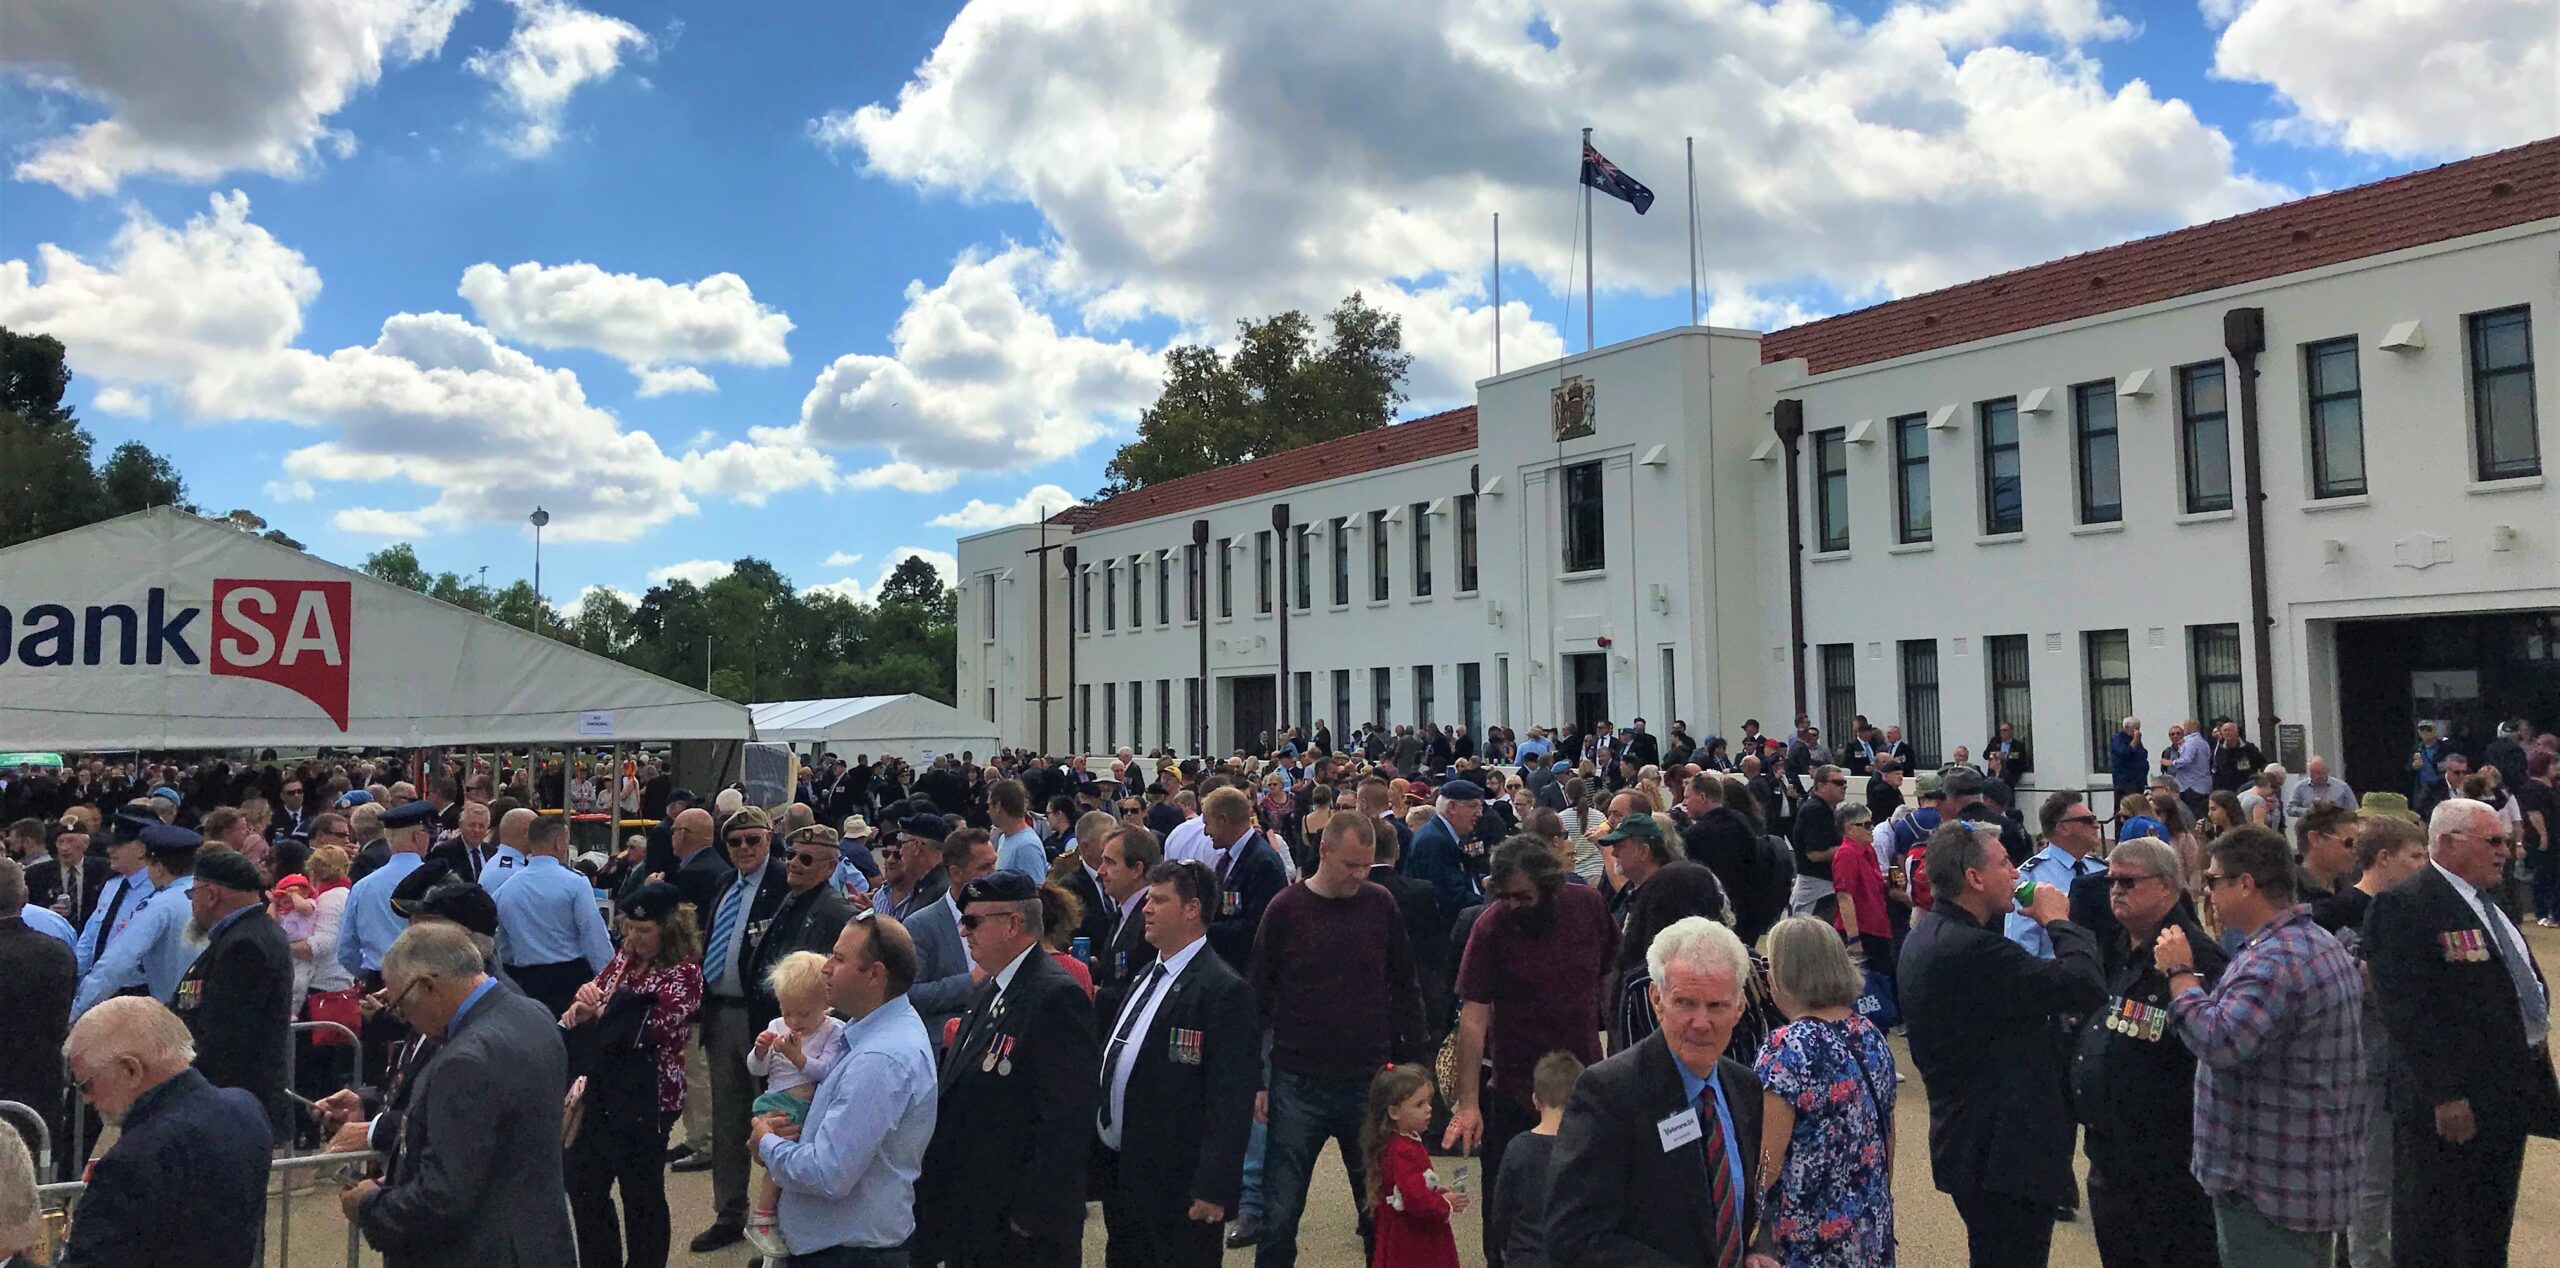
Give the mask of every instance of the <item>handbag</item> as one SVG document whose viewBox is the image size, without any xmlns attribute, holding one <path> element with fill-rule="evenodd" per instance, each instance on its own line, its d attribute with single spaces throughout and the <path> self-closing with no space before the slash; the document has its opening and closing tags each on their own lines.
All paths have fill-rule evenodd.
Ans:
<svg viewBox="0 0 2560 1268">
<path fill-rule="evenodd" d="M 363 992 L 361 984 L 334 991 L 308 991 L 305 1000 L 305 1019 L 314 1022 L 331 1022 L 345 1027 L 352 1032 L 361 1031 L 361 1016 L 358 1002 Z M 316 1046 L 345 1046 L 350 1042 L 347 1035 L 331 1029 L 322 1029 L 312 1033 L 312 1043 Z"/>
</svg>

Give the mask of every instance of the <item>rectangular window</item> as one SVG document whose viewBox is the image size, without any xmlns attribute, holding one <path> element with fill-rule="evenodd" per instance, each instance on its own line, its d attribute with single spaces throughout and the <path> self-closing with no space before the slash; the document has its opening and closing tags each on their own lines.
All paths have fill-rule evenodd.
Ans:
<svg viewBox="0 0 2560 1268">
<path fill-rule="evenodd" d="M 1093 719 L 1093 688 L 1091 684 L 1081 684 L 1078 689 L 1078 709 L 1080 714 L 1077 741 L 1077 751 L 1089 751 L 1094 748 Z"/>
<path fill-rule="evenodd" d="M 2539 455 L 2529 308 L 2520 307 L 2466 316 L 2471 376 L 2471 411 L 2479 480 L 2526 477 L 2541 474 Z"/>
<path fill-rule="evenodd" d="M 1336 607 L 1350 604 L 1351 571 L 1350 544 L 1348 530 L 1349 520 L 1344 517 L 1335 517 L 1330 521 L 1329 530 L 1333 563 L 1332 602 Z"/>
<path fill-rule="evenodd" d="M 1459 684 L 1461 693 L 1462 723 L 1469 738 L 1480 740 L 1483 729 L 1483 709 L 1481 664 L 1477 662 L 1465 662 L 1458 665 Z"/>
<path fill-rule="evenodd" d="M 2013 726 L 2016 739 L 2032 744 L 2032 718 L 2028 635 L 1985 636 L 1983 645 L 1990 674 L 1990 711 L 1994 734 L 2003 723 Z"/>
<path fill-rule="evenodd" d="M 2364 494 L 2368 491 L 2362 428 L 2360 370 L 2356 340 L 2350 336 L 2309 345 L 2304 350 L 2312 472 L 2312 497 L 2321 499 Z"/>
<path fill-rule="evenodd" d="M 2124 718 L 2133 714 L 2129 630 L 2107 630 L 2084 632 L 2084 656 L 2087 679 L 2089 758 L 2091 771 L 2110 771 L 2109 742 Z"/>
<path fill-rule="evenodd" d="M 996 635 L 997 609 L 997 579 L 990 576 L 984 579 L 983 588 L 981 627 L 980 633 L 982 640 L 992 641 Z"/>
<path fill-rule="evenodd" d="M 2180 397 L 2180 441 L 2184 511 L 2191 514 L 2232 509 L 2232 487 L 2225 370 L 2220 360 L 2181 368 L 2176 372 Z"/>
<path fill-rule="evenodd" d="M 1822 644 L 1818 649 L 1820 665 L 1824 732 L 1835 746 L 1848 744 L 1856 712 L 1855 645 L 1845 644 Z"/>
<path fill-rule="evenodd" d="M 1145 682 L 1133 681 L 1128 684 L 1130 704 L 1130 743 L 1134 748 L 1145 744 L 1144 708 Z"/>
<path fill-rule="evenodd" d="M 1335 728 L 1339 728 L 1338 741 L 1347 740 L 1352 729 L 1351 672 L 1347 670 L 1334 670 L 1331 679 L 1332 714 L 1330 720 Z"/>
<path fill-rule="evenodd" d="M 987 687 L 985 691 L 985 719 L 991 722 L 996 721 L 995 716 L 997 704 L 997 692 L 995 687 Z"/>
<path fill-rule="evenodd" d="M 1500 724 L 1506 727 L 1511 726 L 1510 696 L 1510 665 L 1508 656 L 1498 656 L 1496 662 L 1496 709 Z"/>
<path fill-rule="evenodd" d="M 1379 725 L 1387 725 L 1394 716 L 1391 695 L 1391 674 L 1389 669 L 1381 667 L 1372 670 L 1372 722 Z"/>
<path fill-rule="evenodd" d="M 1087 634 L 1092 633 L 1093 599 L 1093 572 L 1090 567 L 1081 572 L 1079 580 L 1080 593 L 1079 598 L 1081 632 Z"/>
<path fill-rule="evenodd" d="M 1255 534 L 1255 545 L 1257 572 L 1257 612 L 1262 615 L 1272 614 L 1274 604 L 1273 537 L 1270 531 L 1264 530 Z"/>
<path fill-rule="evenodd" d="M 1813 433 L 1817 550 L 1824 553 L 1846 551 L 1850 545 L 1846 432 L 1834 429 Z"/>
<path fill-rule="evenodd" d="M 1297 671 L 1294 676 L 1296 712 L 1293 716 L 1294 724 L 1311 729 L 1313 694 L 1313 677 L 1311 671 Z"/>
<path fill-rule="evenodd" d="M 1291 528 L 1294 538 L 1293 565 L 1295 586 L 1294 599 L 1296 608 L 1301 611 L 1309 610 L 1312 603 L 1313 584 L 1311 578 L 1313 525 L 1299 524 Z"/>
<path fill-rule="evenodd" d="M 1412 669 L 1412 679 L 1416 726 L 1427 727 L 1434 725 L 1436 695 L 1433 666 L 1419 664 Z"/>
<path fill-rule="evenodd" d="M 1941 761 L 1940 691 L 1937 642 L 1925 640 L 1902 640 L 1898 646 L 1901 670 L 1901 702 L 1906 741 L 1911 745 L 1914 766 L 1923 769 L 1935 768 Z"/>
<path fill-rule="evenodd" d="M 1372 577 L 1371 581 L 1372 601 L 1383 602 L 1389 597 L 1389 555 L 1388 524 L 1385 511 L 1371 511 L 1368 518 Z"/>
<path fill-rule="evenodd" d="M 1978 403 L 1977 416 L 1980 439 L 1984 514 L 1983 532 L 1993 535 L 2020 532 L 2023 527 L 2022 482 L 2015 398 Z"/>
<path fill-rule="evenodd" d="M 1185 678 L 1186 703 L 1190 742 L 1195 742 L 1205 748 L 1205 713 L 1203 707 L 1202 683 L 1198 677 Z"/>
<path fill-rule="evenodd" d="M 1173 713 L 1171 697 L 1171 679 L 1157 680 L 1157 705 L 1159 746 L 1168 749 L 1173 747 Z"/>
<path fill-rule="evenodd" d="M 1118 693 L 1114 685 L 1104 684 L 1102 691 L 1104 710 L 1104 730 L 1094 737 L 1095 751 L 1107 751 L 1116 744 L 1118 735 Z"/>
<path fill-rule="evenodd" d="M 1218 575 L 1218 614 L 1221 619 L 1231 618 L 1233 614 L 1232 592 L 1233 552 L 1231 538 L 1218 538 L 1215 543 Z"/>
<path fill-rule="evenodd" d="M 1415 502 L 1409 508 L 1411 527 L 1410 544 L 1411 548 L 1414 594 L 1418 597 L 1431 595 L 1433 586 L 1430 516 L 1427 502 Z"/>
<path fill-rule="evenodd" d="M 1933 535 L 1930 478 L 1930 441 L 1925 413 L 1894 418 L 1890 423 L 1893 436 L 1896 470 L 1895 492 L 1898 542 L 1909 544 L 1932 541 Z"/>
<path fill-rule="evenodd" d="M 2120 451 L 2115 384 L 2112 380 L 2073 386 L 2074 461 L 2079 522 L 2086 524 L 2110 523 L 2122 521 Z"/>
<path fill-rule="evenodd" d="M 2240 628 L 2236 623 L 2188 627 L 2196 718 L 2209 726 L 2217 719 L 2239 719 L 2244 711 Z"/>
<path fill-rule="evenodd" d="M 1605 568 L 1606 560 L 1601 463 L 1595 461 L 1566 466 L 1562 472 L 1564 518 L 1563 568 L 1568 573 L 1593 571 Z"/>
<path fill-rule="evenodd" d="M 1185 564 L 1185 608 L 1186 620 L 1197 621 L 1201 619 L 1205 589 L 1204 564 L 1198 544 L 1190 544 L 1183 548 Z"/>
<path fill-rule="evenodd" d="M 1118 582 L 1120 569 L 1117 562 L 1108 562 L 1103 566 L 1104 580 L 1104 597 L 1103 601 L 1104 629 L 1108 632 L 1116 629 L 1118 608 Z"/>
<path fill-rule="evenodd" d="M 1661 661 L 1660 677 L 1662 694 L 1661 714 L 1668 719 L 1675 719 L 1680 716 L 1677 701 L 1676 681 L 1677 671 L 1677 653 L 1675 648 L 1666 645 L 1660 649 Z"/>
<path fill-rule="evenodd" d="M 1458 588 L 1461 593 L 1474 593 L 1479 587 L 1478 540 L 1478 495 L 1471 493 L 1456 497 L 1458 568 Z"/>
</svg>

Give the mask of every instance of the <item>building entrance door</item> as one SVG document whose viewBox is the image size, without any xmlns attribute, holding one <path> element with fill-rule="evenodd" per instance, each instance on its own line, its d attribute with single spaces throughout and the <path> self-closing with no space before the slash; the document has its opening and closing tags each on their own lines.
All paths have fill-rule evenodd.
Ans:
<svg viewBox="0 0 2560 1268">
<path fill-rule="evenodd" d="M 1238 677 L 1229 680 L 1231 711 L 1234 727 L 1231 748 L 1251 751 L 1259 738 L 1274 728 L 1277 714 L 1277 691 L 1275 679 L 1269 676 Z"/>
<path fill-rule="evenodd" d="M 2560 722 L 2560 610 L 2385 620 L 2343 621 L 2336 626 L 2336 669 L 2343 766 L 2337 774 L 2359 791 L 2411 792 L 2408 764 L 2418 722 L 2432 722 L 2475 762 L 2503 719 L 2528 718 L 2540 727 Z"/>
<path fill-rule="evenodd" d="M 1605 653 L 1566 654 L 1566 679 L 1573 724 L 1577 732 L 1588 736 L 1593 726 L 1609 716 L 1608 676 Z"/>
</svg>

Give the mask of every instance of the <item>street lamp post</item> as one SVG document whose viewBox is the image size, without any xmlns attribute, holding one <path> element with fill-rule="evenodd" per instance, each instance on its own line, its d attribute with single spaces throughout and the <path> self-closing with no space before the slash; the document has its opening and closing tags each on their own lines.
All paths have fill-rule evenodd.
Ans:
<svg viewBox="0 0 2560 1268">
<path fill-rule="evenodd" d="M 539 602 L 542 596 L 541 575 L 541 543 L 542 531 L 551 520 L 547 511 L 538 505 L 528 518 L 535 530 L 536 538 L 534 557 L 533 585 Z"/>
</svg>

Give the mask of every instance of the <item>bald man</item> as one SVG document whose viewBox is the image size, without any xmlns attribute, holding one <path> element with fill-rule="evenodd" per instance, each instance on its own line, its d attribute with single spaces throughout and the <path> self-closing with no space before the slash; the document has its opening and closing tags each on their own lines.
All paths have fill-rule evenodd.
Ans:
<svg viewBox="0 0 2560 1268">
<path fill-rule="evenodd" d="M 505 883 L 523 870 L 530 860 L 526 847 L 533 824 L 542 816 L 531 808 L 518 807 L 507 811 L 500 819 L 496 829 L 497 846 L 487 854 L 478 883 L 494 897 Z"/>
</svg>

